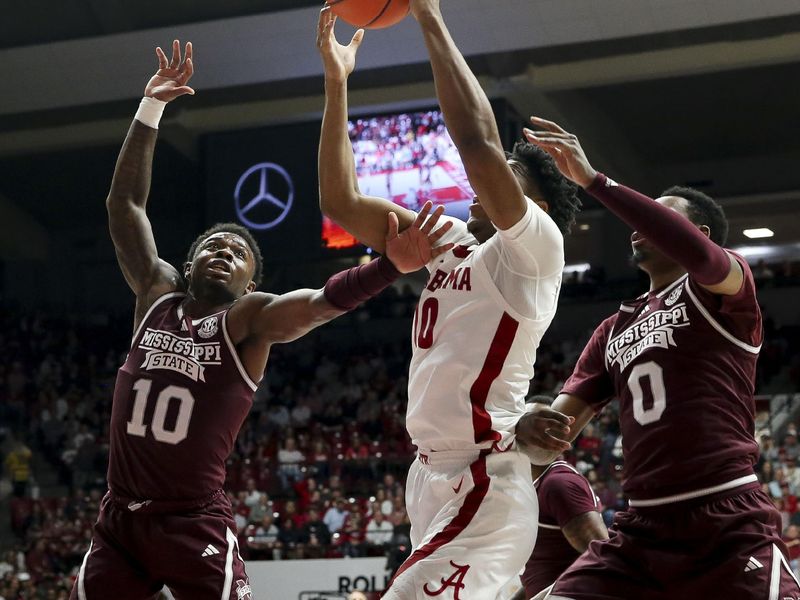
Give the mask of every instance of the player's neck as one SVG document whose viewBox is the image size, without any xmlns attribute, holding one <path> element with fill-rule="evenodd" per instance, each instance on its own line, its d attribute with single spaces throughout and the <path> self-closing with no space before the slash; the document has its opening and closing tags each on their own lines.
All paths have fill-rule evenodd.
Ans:
<svg viewBox="0 0 800 600">
<path fill-rule="evenodd" d="M 649 272 L 648 274 L 650 278 L 650 292 L 658 290 L 667 286 L 686 274 L 686 270 L 681 265 L 675 265 L 674 267 L 662 270 L 656 273 Z"/>
<path fill-rule="evenodd" d="M 234 300 L 226 297 L 222 297 L 208 296 L 204 295 L 199 297 L 189 289 L 187 297 L 183 303 L 185 314 L 190 317 L 196 319 L 217 313 L 229 307 Z"/>
</svg>

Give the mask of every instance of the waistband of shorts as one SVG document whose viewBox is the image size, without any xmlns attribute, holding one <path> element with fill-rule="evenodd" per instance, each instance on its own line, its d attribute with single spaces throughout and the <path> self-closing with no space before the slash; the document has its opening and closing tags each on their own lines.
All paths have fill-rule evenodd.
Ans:
<svg viewBox="0 0 800 600">
<path fill-rule="evenodd" d="M 439 451 L 419 450 L 417 453 L 417 459 L 421 464 L 429 466 L 447 466 L 459 464 L 471 464 L 481 456 L 485 455 L 489 452 L 477 448 L 465 450 L 453 450 Z"/>
<path fill-rule="evenodd" d="M 638 509 L 658 508 L 676 505 L 684 505 L 689 501 L 701 499 L 702 503 L 729 495 L 740 493 L 746 489 L 760 487 L 757 476 L 751 473 L 723 483 L 683 493 L 658 498 L 646 499 L 632 499 L 627 502 L 631 508 Z"/>
<path fill-rule="evenodd" d="M 110 490 L 107 492 L 106 497 L 118 507 L 128 512 L 139 514 L 159 514 L 183 512 L 204 507 L 211 503 L 219 497 L 224 494 L 223 490 L 219 489 L 204 497 L 192 499 L 174 500 L 132 498 L 120 495 Z"/>
<path fill-rule="evenodd" d="M 417 459 L 421 464 L 431 466 L 450 466 L 458 464 L 468 465 L 483 457 L 493 454 L 502 454 L 511 451 L 516 451 L 516 445 L 513 441 L 508 448 L 501 450 L 496 444 L 489 448 L 481 448 L 477 447 L 465 449 L 446 450 L 440 451 L 419 449 L 417 452 Z"/>
</svg>

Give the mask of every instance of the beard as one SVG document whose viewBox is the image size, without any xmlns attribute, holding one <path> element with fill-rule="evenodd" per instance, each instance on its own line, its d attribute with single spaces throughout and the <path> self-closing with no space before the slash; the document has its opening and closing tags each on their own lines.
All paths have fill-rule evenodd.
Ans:
<svg viewBox="0 0 800 600">
<path fill-rule="evenodd" d="M 638 266 L 643 262 L 647 260 L 652 257 L 652 254 L 646 250 L 637 248 L 632 250 L 632 254 L 630 258 L 631 265 Z"/>
</svg>

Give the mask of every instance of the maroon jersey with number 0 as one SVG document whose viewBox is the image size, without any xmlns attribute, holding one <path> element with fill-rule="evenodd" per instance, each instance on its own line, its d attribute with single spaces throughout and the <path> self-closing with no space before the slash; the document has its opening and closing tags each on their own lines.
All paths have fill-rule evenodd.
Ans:
<svg viewBox="0 0 800 600">
<path fill-rule="evenodd" d="M 622 303 L 618 313 L 605 320 L 596 330 L 562 391 L 576 396 L 599 410 L 614 396 L 620 399 L 620 418 L 625 464 L 624 492 L 631 499 L 657 499 L 703 490 L 751 475 L 759 451 L 754 436 L 754 378 L 762 337 L 762 323 L 752 274 L 745 260 L 734 254 L 744 272 L 744 284 L 734 297 L 712 294 L 685 275 L 666 287 Z"/>
</svg>

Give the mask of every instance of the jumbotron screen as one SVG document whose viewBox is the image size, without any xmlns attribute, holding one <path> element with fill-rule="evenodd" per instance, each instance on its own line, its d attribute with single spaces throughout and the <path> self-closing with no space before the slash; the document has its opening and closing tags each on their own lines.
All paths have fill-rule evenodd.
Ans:
<svg viewBox="0 0 800 600">
<path fill-rule="evenodd" d="M 473 196 L 460 156 L 446 128 L 440 110 L 425 111 L 362 117 L 349 121 L 349 133 L 354 153 L 359 186 L 362 194 L 385 198 L 415 212 L 428 200 L 444 205 L 446 214 L 466 221 Z M 357 240 L 325 216 L 322 225 L 323 244 L 330 249 L 350 248 L 359 244 Z"/>
</svg>

